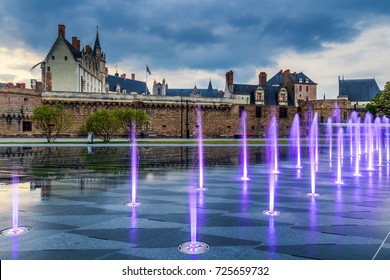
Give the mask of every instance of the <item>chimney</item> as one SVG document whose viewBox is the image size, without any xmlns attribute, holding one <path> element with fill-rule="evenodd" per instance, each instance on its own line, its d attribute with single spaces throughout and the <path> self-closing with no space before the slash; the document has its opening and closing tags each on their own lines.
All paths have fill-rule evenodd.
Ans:
<svg viewBox="0 0 390 280">
<path fill-rule="evenodd" d="M 135 74 L 133 72 L 131 75 L 131 79 L 134 80 L 135 80 Z"/>
<path fill-rule="evenodd" d="M 231 69 L 230 71 L 226 73 L 226 83 L 228 86 L 233 85 L 233 72 Z"/>
<path fill-rule="evenodd" d="M 78 51 L 80 51 L 80 40 L 77 39 L 77 37 L 72 37 L 72 44 L 74 48 Z"/>
<path fill-rule="evenodd" d="M 122 73 L 120 77 L 124 79 L 126 79 L 126 73 L 123 73 L 123 75 Z"/>
<path fill-rule="evenodd" d="M 264 88 L 267 86 L 267 76 L 266 72 L 260 72 L 259 77 L 259 85 Z"/>
<path fill-rule="evenodd" d="M 59 24 L 58 27 L 58 36 L 64 37 L 65 39 L 65 25 L 61 24 Z"/>
</svg>

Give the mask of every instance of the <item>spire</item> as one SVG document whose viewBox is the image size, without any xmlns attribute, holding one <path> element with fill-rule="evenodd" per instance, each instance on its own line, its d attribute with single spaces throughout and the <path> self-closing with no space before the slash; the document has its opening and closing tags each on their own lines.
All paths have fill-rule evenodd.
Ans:
<svg viewBox="0 0 390 280">
<path fill-rule="evenodd" d="M 101 53 L 101 48 L 99 39 L 98 26 L 96 26 L 96 37 L 93 51 L 93 55 L 100 55 Z"/>
<path fill-rule="evenodd" d="M 213 89 L 212 85 L 211 80 L 210 78 L 208 87 L 207 91 L 210 95 L 213 91 Z"/>
</svg>

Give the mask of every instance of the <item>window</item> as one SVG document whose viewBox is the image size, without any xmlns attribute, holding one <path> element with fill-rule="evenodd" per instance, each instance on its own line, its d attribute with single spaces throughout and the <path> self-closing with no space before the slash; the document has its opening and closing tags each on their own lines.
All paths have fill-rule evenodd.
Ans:
<svg viewBox="0 0 390 280">
<path fill-rule="evenodd" d="M 24 99 L 24 102 L 27 102 L 28 100 L 28 98 L 26 96 Z"/>
<path fill-rule="evenodd" d="M 47 72 L 50 72 L 50 67 L 47 67 Z"/>
<path fill-rule="evenodd" d="M 279 117 L 280 119 L 285 118 L 287 118 L 287 108 L 283 107 L 280 107 L 279 110 Z"/>
<path fill-rule="evenodd" d="M 51 60 L 55 60 L 55 56 L 53 54 L 51 58 L 53 59 Z"/>
<path fill-rule="evenodd" d="M 310 91 L 309 90 L 309 86 L 306 86 L 306 92 Z"/>
<path fill-rule="evenodd" d="M 299 91 L 302 91 L 302 86 L 300 84 L 299 89 Z"/>
<path fill-rule="evenodd" d="M 66 62 L 68 59 L 68 57 L 66 56 L 64 58 Z"/>
<path fill-rule="evenodd" d="M 261 107 L 256 107 L 256 109 L 255 114 L 256 118 L 261 118 L 262 110 L 261 112 Z"/>
<path fill-rule="evenodd" d="M 32 125 L 31 121 L 23 121 L 22 126 L 22 131 L 25 132 L 31 132 L 32 130 Z"/>
</svg>

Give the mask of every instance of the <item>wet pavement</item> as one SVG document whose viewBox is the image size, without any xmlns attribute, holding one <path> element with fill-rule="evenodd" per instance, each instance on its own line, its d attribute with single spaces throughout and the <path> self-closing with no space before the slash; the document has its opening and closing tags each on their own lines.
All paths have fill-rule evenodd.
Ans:
<svg viewBox="0 0 390 280">
<path fill-rule="evenodd" d="M 355 177 L 353 157 L 343 158 L 342 186 L 336 184 L 336 162 L 330 163 L 326 158 L 326 151 L 322 151 L 318 167 L 316 191 L 320 196 L 313 198 L 306 195 L 310 190 L 310 169 L 307 157 L 303 157 L 303 168 L 298 170 L 286 151 L 281 151 L 280 172 L 276 177 L 275 210 L 280 211 L 280 216 L 272 217 L 262 215 L 262 211 L 269 209 L 268 177 L 263 147 L 250 147 L 249 176 L 251 180 L 247 182 L 240 181 L 240 147 L 206 147 L 205 152 L 205 192 L 196 191 L 198 176 L 198 160 L 196 148 L 183 145 L 176 147 L 140 147 L 137 200 L 143 204 L 135 208 L 124 207 L 125 203 L 131 201 L 131 172 L 129 147 L 37 147 L 0 147 L 0 231 L 12 226 L 16 206 L 19 226 L 32 227 L 28 233 L 14 237 L 0 236 L 0 259 L 26 259 L 30 260 L 79 259 L 93 260 L 98 259 L 120 260 L 135 259 L 170 260 L 182 259 L 251 260 L 263 259 L 276 260 L 302 260 L 313 259 L 336 260 L 355 260 L 390 259 L 390 166 L 387 162 L 371 171 L 366 171 L 364 156 L 362 161 L 362 177 Z M 209 245 L 209 250 L 204 254 L 190 255 L 179 252 L 178 245 L 191 239 L 190 198 L 195 198 L 197 239 Z M 19 184 L 12 184 L 12 177 L 17 175 Z"/>
</svg>

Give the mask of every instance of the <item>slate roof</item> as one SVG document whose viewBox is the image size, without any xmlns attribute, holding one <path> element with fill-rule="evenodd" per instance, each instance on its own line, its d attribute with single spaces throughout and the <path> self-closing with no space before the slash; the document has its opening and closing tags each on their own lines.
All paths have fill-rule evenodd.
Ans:
<svg viewBox="0 0 390 280">
<path fill-rule="evenodd" d="M 170 89 L 168 88 L 166 92 L 166 96 L 190 96 L 190 94 L 194 92 L 194 88 L 190 89 Z M 208 89 L 197 89 L 201 96 L 201 97 L 216 98 L 221 98 L 222 96 L 217 89 L 212 89 L 211 91 Z"/>
<path fill-rule="evenodd" d="M 294 83 L 311 84 L 317 84 L 302 72 L 299 73 L 290 73 L 290 77 L 293 81 Z M 271 78 L 267 83 L 267 84 L 276 85 L 280 85 L 284 82 L 283 75 L 283 71 L 281 70 Z"/>
<path fill-rule="evenodd" d="M 349 101 L 369 101 L 377 95 L 380 90 L 375 80 L 376 79 L 351 79 L 347 80 L 343 79 L 339 79 L 339 96 L 348 96 Z"/>
<path fill-rule="evenodd" d="M 264 88 L 264 105 L 276 106 L 279 105 L 278 99 L 278 95 L 282 87 L 279 85 L 273 85 L 269 82 L 267 82 L 267 86 Z M 232 94 L 235 95 L 250 95 L 251 100 L 251 104 L 255 103 L 254 97 L 255 99 L 255 93 L 258 86 L 259 85 L 239 84 L 233 84 L 233 90 Z M 294 104 L 289 95 L 288 96 L 288 104 L 289 106 L 293 106 Z"/>
<path fill-rule="evenodd" d="M 137 92 L 138 94 L 145 93 L 146 87 L 146 83 L 141 81 L 134 80 L 125 78 L 121 78 L 120 76 L 116 74 L 117 75 L 109 75 L 106 79 L 106 83 L 107 83 L 109 87 L 109 91 L 114 92 L 116 92 L 116 88 L 118 84 L 119 84 L 121 92 L 125 89 L 128 94 L 132 93 L 133 92 Z"/>
<path fill-rule="evenodd" d="M 201 97 L 210 98 L 219 98 L 224 97 L 219 93 L 218 89 L 213 89 L 212 85 L 210 81 L 207 89 L 199 89 L 195 86 L 194 88 L 190 89 L 180 89 L 178 88 L 174 89 L 170 89 L 168 88 L 166 92 L 166 96 L 190 96 L 193 92 L 200 94 Z"/>
</svg>

